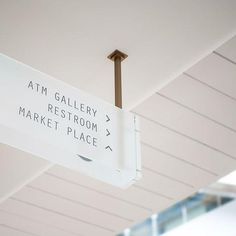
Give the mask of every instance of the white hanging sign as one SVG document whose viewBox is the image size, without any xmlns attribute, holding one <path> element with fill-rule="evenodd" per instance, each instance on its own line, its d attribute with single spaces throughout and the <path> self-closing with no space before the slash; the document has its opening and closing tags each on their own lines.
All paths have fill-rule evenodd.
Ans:
<svg viewBox="0 0 236 236">
<path fill-rule="evenodd" d="M 140 176 L 141 167 L 140 164 L 140 155 L 139 132 L 137 124 L 137 118 L 132 113 L 124 111 L 96 97 L 89 95 L 82 91 L 53 78 L 30 67 L 1 54 L 0 55 L 0 143 L 6 144 L 52 162 L 81 172 L 85 174 L 119 187 L 127 187 L 136 181 Z"/>
</svg>

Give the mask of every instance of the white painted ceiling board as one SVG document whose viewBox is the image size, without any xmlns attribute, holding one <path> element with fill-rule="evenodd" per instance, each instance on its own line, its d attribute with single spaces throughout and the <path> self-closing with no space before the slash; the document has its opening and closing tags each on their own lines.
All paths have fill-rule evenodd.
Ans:
<svg viewBox="0 0 236 236">
<path fill-rule="evenodd" d="M 222 47 L 217 48 L 216 52 L 230 60 L 234 63 L 236 64 L 236 49 L 235 51 L 236 45 L 236 37 L 233 37 L 233 38 L 221 46 Z"/>
<path fill-rule="evenodd" d="M 134 185 L 138 186 L 142 187 L 142 188 L 158 194 L 165 197 L 170 199 L 171 200 L 178 199 L 192 191 L 194 192 L 194 188 L 192 187 L 177 181 L 160 175 L 155 173 L 155 172 L 144 169 L 142 173 L 143 173 L 143 178 Z"/>
<path fill-rule="evenodd" d="M 0 175 L 0 203 L 16 192 L 26 184 L 38 176 L 50 167 L 52 166 L 52 164 L 40 158 L 36 158 L 29 154 L 19 150 L 17 150 L 9 146 L 0 143 L 0 164 L 1 168 Z"/>
<path fill-rule="evenodd" d="M 233 100 L 226 96 L 197 81 L 186 75 L 182 75 L 160 91 L 159 92 L 160 94 L 164 95 L 169 99 L 171 99 L 181 105 L 185 106 L 189 109 L 202 115 L 208 119 L 210 119 L 225 127 L 230 129 L 236 132 L 236 100 Z"/>
<path fill-rule="evenodd" d="M 142 145 L 143 166 L 144 169 L 147 169 L 152 170 L 156 172 L 180 182 L 185 183 L 186 185 L 194 187 L 194 188 L 201 187 L 203 182 L 207 179 L 214 181 L 214 180 L 216 176 L 192 165 L 179 159 L 173 158 L 173 157 L 155 149 L 149 147 L 145 145 Z"/>
<path fill-rule="evenodd" d="M 19 230 L 25 232 L 29 233 L 30 235 L 45 236 L 49 235 L 50 236 L 75 236 L 75 234 L 73 234 L 48 225 L 27 219 L 21 216 L 14 215 L 4 211 L 0 211 L 0 222 L 8 227 L 14 228 Z M 18 236 L 18 232 L 14 232 L 16 233 L 14 235 Z M 80 236 L 81 235 L 77 234 L 76 235 Z M 6 235 L 1 235 L 4 236 Z"/>
<path fill-rule="evenodd" d="M 58 213 L 66 215 L 79 221 L 87 223 L 100 228 L 111 232 L 115 232 L 120 229 L 127 227 L 132 222 L 113 215 L 102 212 L 102 211 L 87 207 L 81 204 L 76 203 L 72 201 L 64 199 L 48 193 L 44 191 L 40 191 L 29 187 L 25 187 L 25 188 L 21 190 L 14 195 L 14 199 L 17 199 L 22 201 L 29 202 L 29 203 L 49 210 L 58 212 Z"/>
<path fill-rule="evenodd" d="M 25 232 L 21 232 L 17 229 L 12 228 L 7 226 L 3 224 L 0 224 L 0 235 L 9 236 L 38 236 L 38 235 L 26 233 Z"/>
<path fill-rule="evenodd" d="M 220 153 L 215 150 L 208 147 L 185 136 L 175 132 L 174 131 L 143 118 L 141 118 L 141 127 L 142 133 L 141 138 L 144 143 L 167 153 L 175 158 L 182 160 L 188 163 L 200 168 L 205 171 L 211 173 L 217 177 L 218 174 L 226 173 L 236 164 L 236 160 L 233 159 Z"/>
<path fill-rule="evenodd" d="M 231 63 L 218 55 L 212 53 L 204 59 L 188 70 L 185 72 L 207 85 L 221 92 L 235 100 L 236 100 L 236 68 L 235 64 Z M 231 49 L 235 51 L 235 47 Z"/>
<path fill-rule="evenodd" d="M 131 222 L 135 220 L 139 220 L 148 214 L 150 214 L 150 210 L 144 209 L 120 200 L 114 198 L 110 196 L 107 196 L 98 192 L 93 191 L 87 188 L 86 189 L 78 185 L 74 184 L 68 182 L 51 175 L 43 174 L 35 180 L 28 185 L 38 189 L 49 192 L 63 198 L 69 199 L 74 202 L 80 204 L 87 206 L 91 208 L 97 209 L 105 213 L 113 215 L 121 218 L 126 219 Z"/>
<path fill-rule="evenodd" d="M 185 184 L 181 182 L 177 181 L 172 177 L 168 177 L 148 170 L 144 170 L 143 173 L 143 177 L 137 184 L 137 186 L 145 187 L 147 190 L 155 192 L 160 195 L 163 196 L 162 192 L 166 192 L 166 194 L 167 198 L 171 200 L 175 198 L 175 197 L 179 197 L 179 194 L 189 190 L 189 188 L 193 188 L 189 184 Z M 33 186 L 38 189 L 38 182 L 36 179 L 35 184 L 33 182 Z M 50 176 L 45 176 L 45 182 L 50 181 Z M 64 191 L 63 185 L 59 183 L 58 182 L 58 186 L 60 186 Z M 52 188 L 51 190 L 52 194 L 55 193 Z M 116 202 L 113 201 L 114 207 Z M 149 184 L 145 186 L 146 183 L 151 183 Z M 155 186 L 159 189 L 155 191 L 156 187 Z M 179 192 L 176 191 L 176 189 L 179 189 Z M 76 188 L 75 184 L 73 188 Z M 49 185 L 47 188 L 50 189 Z M 39 180 L 39 184 L 40 186 L 40 182 Z M 87 183 L 87 181 L 83 183 Z M 105 202 L 102 204 L 106 204 Z M 79 177 L 78 180 L 80 180 Z M 119 197 L 119 195 L 116 196 Z M 79 200 L 79 195 L 78 198 Z"/>
<path fill-rule="evenodd" d="M 114 232 L 112 235 L 112 232 L 95 226 L 94 225 L 79 221 L 73 218 L 65 216 L 65 215 L 57 213 L 56 211 L 51 211 L 47 210 L 44 208 L 40 207 L 24 202 L 11 198 L 9 198 L 0 205 L 0 209 L 2 209 L 5 211 L 40 222 L 47 225 L 48 224 L 55 227 L 65 229 L 63 230 L 77 234 L 81 234 L 85 236 L 96 235 L 103 235 L 107 236 L 114 235 Z"/>
<path fill-rule="evenodd" d="M 232 0 L 202 0 L 197 2 L 192 0 L 172 1 L 153 0 L 143 1 L 135 1 L 131 0 L 119 2 L 104 0 L 97 1 L 91 0 L 86 1 L 60 0 L 24 1 L 12 0 L 0 0 L 0 51 L 10 56 L 34 67 L 39 70 L 101 97 L 113 103 L 113 65 L 106 57 L 116 48 L 121 49 L 129 55 L 128 59 L 124 62 L 123 72 L 124 76 L 124 107 L 131 107 L 148 97 L 161 87 L 178 76 L 178 75 L 229 39 L 236 33 L 236 2 Z"/>
<path fill-rule="evenodd" d="M 108 196 L 110 196 L 116 199 L 122 200 L 128 203 L 147 209 L 151 210 L 154 206 L 156 210 L 157 209 L 163 209 L 167 205 L 171 204 L 173 202 L 168 199 L 162 196 L 156 195 L 158 194 L 148 192 L 141 189 L 135 186 L 133 186 L 126 190 L 119 189 L 115 187 L 111 186 L 87 177 L 75 171 L 72 171 L 65 168 L 59 166 L 55 166 L 48 171 L 48 173 L 52 174 L 58 177 L 79 185 L 97 192 L 102 193 Z"/>
<path fill-rule="evenodd" d="M 136 108 L 135 112 L 154 121 L 170 128 L 182 134 L 192 138 L 228 156 L 236 159 L 236 133 L 221 126 L 195 113 L 190 110 L 183 107 L 157 94 L 155 94 L 148 99 L 143 103 Z"/>
</svg>

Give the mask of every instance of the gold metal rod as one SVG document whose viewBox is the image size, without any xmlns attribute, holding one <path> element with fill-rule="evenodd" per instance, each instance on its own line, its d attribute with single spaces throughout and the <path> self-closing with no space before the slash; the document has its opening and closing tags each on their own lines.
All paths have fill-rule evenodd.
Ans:
<svg viewBox="0 0 236 236">
<path fill-rule="evenodd" d="M 122 88 L 121 71 L 121 58 L 118 56 L 116 56 L 114 62 L 114 71 L 115 75 L 114 73 L 115 79 L 115 106 L 120 107 L 118 108 L 122 108 Z"/>
<path fill-rule="evenodd" d="M 115 106 L 122 108 L 122 86 L 121 69 L 121 63 L 124 59 L 128 57 L 127 55 L 122 52 L 118 51 L 120 50 L 116 50 L 107 57 L 113 61 L 114 61 L 114 74 L 115 84 L 114 82 L 115 88 Z"/>
</svg>

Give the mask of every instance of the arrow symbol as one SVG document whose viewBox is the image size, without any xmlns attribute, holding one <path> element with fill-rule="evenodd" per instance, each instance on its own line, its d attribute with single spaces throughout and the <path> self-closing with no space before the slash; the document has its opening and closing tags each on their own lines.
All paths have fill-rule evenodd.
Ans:
<svg viewBox="0 0 236 236">
<path fill-rule="evenodd" d="M 105 149 L 110 149 L 111 152 L 112 150 L 110 146 L 106 146 Z"/>
<path fill-rule="evenodd" d="M 107 133 L 106 136 L 109 136 L 111 134 L 108 129 L 106 129 Z"/>
<path fill-rule="evenodd" d="M 109 116 L 107 114 L 106 117 L 107 118 L 106 122 L 109 122 L 110 120 Z"/>
</svg>

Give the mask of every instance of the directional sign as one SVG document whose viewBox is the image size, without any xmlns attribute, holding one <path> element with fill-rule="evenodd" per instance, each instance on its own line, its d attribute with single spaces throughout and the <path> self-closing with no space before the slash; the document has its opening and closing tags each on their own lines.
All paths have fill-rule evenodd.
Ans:
<svg viewBox="0 0 236 236">
<path fill-rule="evenodd" d="M 139 130 L 137 122 L 137 117 L 130 112 L 126 112 L 98 98 L 87 94 L 83 91 L 79 90 L 8 57 L 0 54 L 0 143 L 6 144 L 32 154 L 36 157 L 42 158 L 55 163 L 81 172 L 85 174 L 119 187 L 127 187 L 136 181 L 140 176 L 141 169 L 140 164 L 139 135 Z"/>
</svg>

